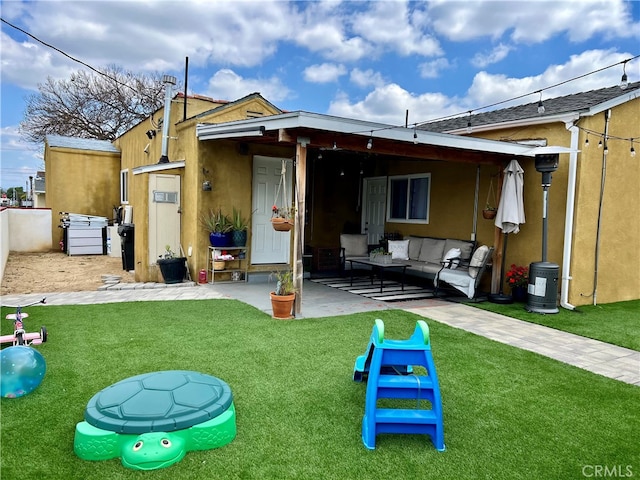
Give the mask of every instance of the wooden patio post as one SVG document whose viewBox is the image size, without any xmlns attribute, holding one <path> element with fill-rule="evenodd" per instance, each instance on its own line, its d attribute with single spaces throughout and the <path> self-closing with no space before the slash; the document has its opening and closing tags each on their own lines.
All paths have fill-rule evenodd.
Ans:
<svg viewBox="0 0 640 480">
<path fill-rule="evenodd" d="M 491 293 L 495 294 L 500 291 L 501 273 L 501 268 L 504 261 L 503 254 L 504 235 L 502 234 L 502 230 L 494 225 L 494 256 L 492 266 Z M 498 177 L 498 185 L 497 187 L 498 199 L 500 199 L 502 192 L 502 187 L 504 176 L 503 170 L 501 167 Z"/>
<path fill-rule="evenodd" d="M 294 285 L 296 289 L 297 293 L 295 300 L 294 310 L 296 314 L 300 313 L 301 309 L 303 290 L 303 279 L 304 275 L 303 262 L 305 215 L 306 175 L 307 139 L 298 138 L 296 146 L 296 157 L 295 168 L 296 178 L 294 186 L 295 210 L 294 236 L 293 269 Z"/>
</svg>

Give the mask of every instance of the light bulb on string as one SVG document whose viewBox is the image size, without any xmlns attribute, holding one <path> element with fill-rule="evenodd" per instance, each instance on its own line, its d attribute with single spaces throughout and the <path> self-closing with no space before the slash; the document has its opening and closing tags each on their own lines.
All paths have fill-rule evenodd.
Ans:
<svg viewBox="0 0 640 480">
<path fill-rule="evenodd" d="M 373 144 L 372 137 L 372 133 L 373 133 L 372 131 L 369 139 L 366 145 L 366 148 L 370 150 L 371 149 L 372 149 Z"/>
<path fill-rule="evenodd" d="M 636 153 L 633 144 L 633 140 L 630 140 L 631 145 L 630 148 L 630 155 L 631 157 L 635 157 Z"/>
<path fill-rule="evenodd" d="M 589 133 L 587 132 L 586 134 L 586 138 L 584 144 L 585 147 L 588 147 L 589 145 Z"/>
<path fill-rule="evenodd" d="M 628 78 L 626 72 L 626 65 L 627 61 L 623 61 L 623 74 L 621 78 L 621 81 L 619 85 L 622 90 L 625 90 L 628 86 Z"/>
<path fill-rule="evenodd" d="M 540 97 L 537 108 L 537 112 L 540 114 L 546 113 L 545 112 L 545 108 L 542 101 L 542 91 L 540 91 Z"/>
<path fill-rule="evenodd" d="M 601 138 L 598 143 L 598 148 L 602 148 L 603 147 L 603 143 Z"/>
<path fill-rule="evenodd" d="M 467 123 L 466 131 L 468 134 L 472 133 L 471 115 L 472 111 L 469 111 L 469 117 Z"/>
<path fill-rule="evenodd" d="M 413 139 L 413 143 L 416 144 L 418 144 L 418 138 L 416 128 L 414 127 Z"/>
</svg>

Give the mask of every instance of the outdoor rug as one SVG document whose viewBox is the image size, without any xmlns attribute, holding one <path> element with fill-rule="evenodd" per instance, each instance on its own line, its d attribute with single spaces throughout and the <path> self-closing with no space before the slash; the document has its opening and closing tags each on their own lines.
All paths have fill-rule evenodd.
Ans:
<svg viewBox="0 0 640 480">
<path fill-rule="evenodd" d="M 349 275 L 344 277 L 311 278 L 311 281 L 342 290 L 350 293 L 359 295 L 376 300 L 388 302 L 401 301 L 406 301 L 433 298 L 434 294 L 433 290 L 405 283 L 404 292 L 400 282 L 385 279 L 383 286 L 382 292 L 380 292 L 380 281 L 376 277 L 372 286 L 370 277 L 354 277 L 352 286 Z"/>
</svg>

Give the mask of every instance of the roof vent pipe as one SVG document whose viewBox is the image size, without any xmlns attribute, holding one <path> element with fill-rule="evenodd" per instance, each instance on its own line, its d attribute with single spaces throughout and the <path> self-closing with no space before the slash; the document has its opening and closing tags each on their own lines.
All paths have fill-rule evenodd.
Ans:
<svg viewBox="0 0 640 480">
<path fill-rule="evenodd" d="M 163 121 L 162 146 L 161 155 L 158 164 L 169 163 L 168 152 L 169 131 L 170 111 L 172 97 L 173 95 L 172 86 L 176 85 L 177 80 L 175 76 L 163 75 L 162 81 L 165 85 L 165 97 Z"/>
</svg>

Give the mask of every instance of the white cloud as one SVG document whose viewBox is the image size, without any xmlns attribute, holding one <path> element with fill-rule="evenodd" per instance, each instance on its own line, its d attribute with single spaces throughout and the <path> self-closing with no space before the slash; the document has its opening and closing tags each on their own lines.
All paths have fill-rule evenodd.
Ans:
<svg viewBox="0 0 640 480">
<path fill-rule="evenodd" d="M 229 69 L 220 69 L 209 79 L 207 95 L 217 99 L 235 100 L 252 93 L 257 92 L 270 101 L 276 102 L 281 101 L 289 97 L 292 93 L 278 78 L 274 76 L 267 78 L 254 78 L 252 79 L 244 78 L 233 71 Z"/>
<path fill-rule="evenodd" d="M 70 61 L 61 61 L 54 59 L 53 51 L 41 45 L 29 42 L 17 42 L 3 31 L 0 34 L 0 42 L 2 46 L 2 55 L 0 59 L 2 84 L 14 84 L 27 90 L 37 90 L 38 83 L 43 83 L 49 75 L 54 78 L 68 77 L 70 73 L 77 70 L 76 64 Z"/>
<path fill-rule="evenodd" d="M 450 68 L 452 66 L 446 58 L 442 57 L 434 60 L 421 63 L 418 67 L 421 78 L 435 78 L 439 77 L 442 70 Z"/>
<path fill-rule="evenodd" d="M 378 86 L 361 100 L 352 102 L 344 93 L 338 94 L 330 104 L 329 113 L 336 115 L 398 125 L 404 123 L 404 111 L 409 108 L 410 116 L 409 124 L 467 112 L 551 86 L 593 71 L 595 65 L 612 65 L 634 56 L 627 53 L 617 53 L 612 50 L 592 50 L 571 57 L 565 64 L 549 66 L 545 71 L 537 75 L 518 78 L 502 74 L 476 73 L 465 97 L 448 97 L 438 92 L 412 93 L 394 83 Z M 543 91 L 543 99 L 616 85 L 620 80 L 622 69 L 616 67 Z M 504 108 L 515 105 L 538 101 L 539 94 L 532 94 L 523 98 L 503 103 L 493 108 Z"/>
<path fill-rule="evenodd" d="M 512 48 L 507 45 L 501 43 L 496 46 L 488 53 L 477 53 L 471 61 L 472 65 L 478 68 L 484 68 L 489 65 L 497 63 L 507 57 Z"/>
<path fill-rule="evenodd" d="M 402 56 L 414 55 L 429 56 L 440 55 L 442 52 L 438 40 L 429 34 L 424 33 L 418 25 L 413 24 L 407 3 L 398 1 L 381 1 L 377 2 L 369 2 L 370 10 L 353 15 L 353 31 L 361 36 L 381 50 L 392 51 Z"/>
<path fill-rule="evenodd" d="M 348 98 L 342 94 L 338 95 L 331 103 L 329 109 L 329 114 L 372 121 L 394 125 L 404 125 L 406 110 L 409 109 L 409 124 L 456 113 L 464 109 L 458 105 L 456 99 L 451 99 L 439 93 L 426 93 L 418 95 L 409 92 L 396 84 L 389 84 L 378 88 L 371 92 L 362 100 L 355 103 L 350 103 Z"/>
<path fill-rule="evenodd" d="M 428 4 L 428 11 L 435 31 L 449 39 L 457 42 L 486 37 L 497 39 L 506 34 L 515 42 L 530 43 L 538 43 L 557 35 L 566 34 L 571 42 L 581 42 L 597 34 L 609 37 L 615 36 L 626 37 L 639 34 L 632 22 L 630 14 L 631 5 L 623 0 L 537 1 L 480 1 L 466 2 L 443 0 L 434 0 Z"/>
<path fill-rule="evenodd" d="M 634 55 L 624 53 L 620 53 L 610 50 L 590 50 L 577 55 L 572 55 L 566 64 L 556 65 L 550 65 L 545 71 L 538 75 L 519 78 L 512 77 L 502 74 L 490 74 L 486 72 L 480 72 L 476 74 L 467 93 L 467 103 L 474 108 L 502 101 L 552 86 L 593 71 L 595 65 L 607 66 L 615 64 L 629 58 Z M 603 71 L 544 91 L 542 97 L 547 98 L 554 97 L 616 85 L 620 80 L 622 68 L 610 68 Z M 532 95 L 525 98 L 500 105 L 495 108 L 504 108 L 511 105 L 538 101 L 539 95 Z"/>
<path fill-rule="evenodd" d="M 382 74 L 378 72 L 374 72 L 371 68 L 364 71 L 358 68 L 356 68 L 351 71 L 350 78 L 351 82 L 359 87 L 363 88 L 373 86 L 381 86 L 384 84 L 384 80 Z"/>
<path fill-rule="evenodd" d="M 329 63 L 312 65 L 304 69 L 303 74 L 305 80 L 312 83 L 328 83 L 337 81 L 340 76 L 344 75 L 347 71 L 344 65 Z"/>
</svg>

